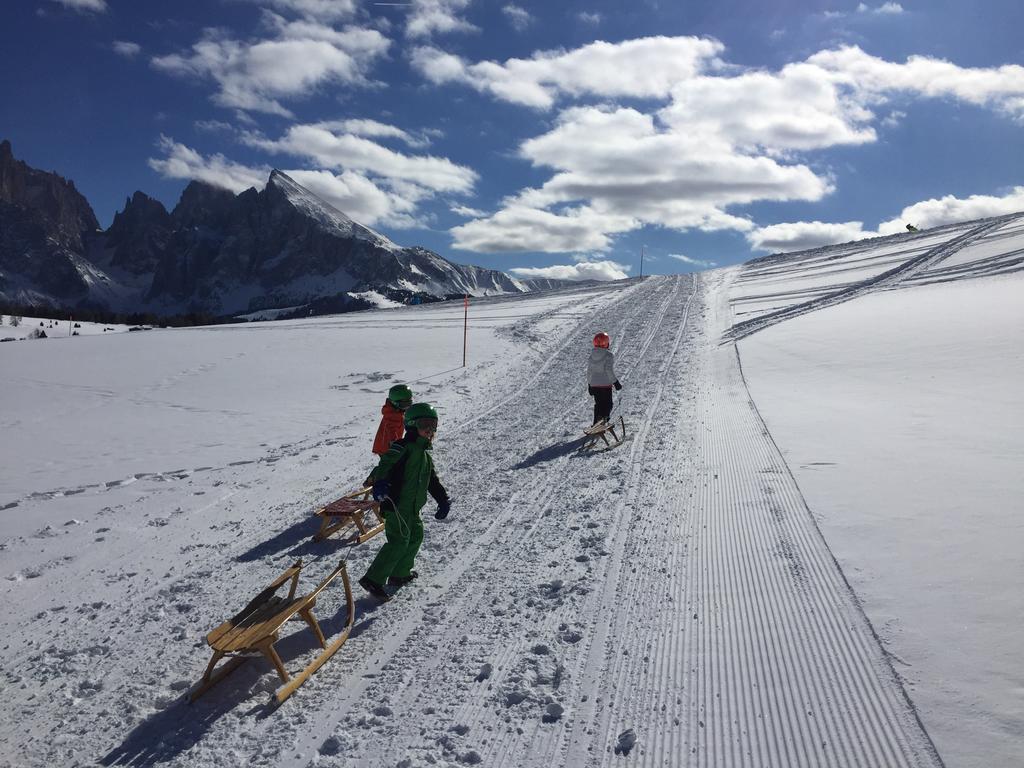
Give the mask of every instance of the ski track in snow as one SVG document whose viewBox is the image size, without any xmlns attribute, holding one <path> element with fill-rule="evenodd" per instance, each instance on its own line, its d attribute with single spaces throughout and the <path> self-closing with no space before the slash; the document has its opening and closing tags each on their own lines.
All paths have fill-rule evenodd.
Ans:
<svg viewBox="0 0 1024 768">
<path fill-rule="evenodd" d="M 480 408 L 445 431 L 434 456 L 454 502 L 451 519 L 438 524 L 425 508 L 426 541 L 416 564 L 422 576 L 378 607 L 355 584 L 381 542 L 346 548 L 336 539 L 314 546 L 308 511 L 332 492 L 325 484 L 309 484 L 315 470 L 293 471 L 330 449 L 333 430 L 281 450 L 277 464 L 220 468 L 213 499 L 182 514 L 218 507 L 208 541 L 197 530 L 178 560 L 157 560 L 145 574 L 125 573 L 133 541 L 131 531 L 95 568 L 125 590 L 118 606 L 102 603 L 46 608 L 91 616 L 91 629 L 72 628 L 39 647 L 13 650 L 4 679 L 11 691 L 24 680 L 12 670 L 31 668 L 36 692 L 17 707 L 27 726 L 17 752 L 30 764 L 347 766 L 392 765 L 583 766 L 617 764 L 716 766 L 933 766 L 942 764 L 746 391 L 734 344 L 718 344 L 729 323 L 726 281 L 735 273 L 655 278 L 522 321 L 510 331 L 534 351 L 473 394 Z M 355 629 L 349 642 L 281 708 L 265 703 L 278 680 L 262 660 L 251 661 L 191 707 L 182 698 L 209 660 L 202 635 L 239 607 L 225 602 L 223 580 L 244 578 L 254 591 L 299 555 L 311 566 L 305 582 L 347 556 L 357 600 Z M 612 450 L 579 451 L 591 404 L 584 382 L 585 355 L 595 327 L 610 331 L 623 388 L 615 402 L 628 427 L 626 443 Z M 72 681 L 64 721 L 39 723 L 32 715 L 63 677 Z M 308 631 L 278 643 L 290 669 L 312 652 Z M 338 591 L 316 609 L 328 635 L 339 628 Z M 134 629 L 150 624 L 144 636 L 166 638 L 147 650 L 132 646 Z M 104 679 L 126 665 L 122 691 L 104 690 Z M 172 512 L 137 525 L 171 525 Z M 117 729 L 125 720 L 138 722 L 129 734 Z"/>
<path fill-rule="evenodd" d="M 953 236 L 921 254 L 910 258 L 900 258 L 893 267 L 881 273 L 831 290 L 824 295 L 813 292 L 809 293 L 810 298 L 734 324 L 727 332 L 726 339 L 737 341 L 786 320 L 857 298 L 868 293 L 943 279 L 943 271 L 936 271 L 936 266 L 956 255 L 970 250 L 970 246 L 979 241 L 983 241 L 1021 219 L 1021 214 L 1010 214 L 985 221 L 961 234 L 956 234 L 958 227 L 951 227 Z M 972 263 L 952 270 L 944 279 L 955 279 L 964 275 L 979 276 L 1017 270 L 1024 260 L 1020 255 L 1000 253 L 991 264 Z M 825 272 L 820 264 L 807 264 L 789 257 L 790 263 L 780 271 L 793 273 L 805 271 L 809 274 Z M 928 233 L 922 236 L 929 239 L 935 237 L 934 233 Z"/>
</svg>

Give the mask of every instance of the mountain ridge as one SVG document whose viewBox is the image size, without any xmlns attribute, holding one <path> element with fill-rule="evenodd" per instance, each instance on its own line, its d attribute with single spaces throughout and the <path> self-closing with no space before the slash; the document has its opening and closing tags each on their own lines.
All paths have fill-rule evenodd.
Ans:
<svg viewBox="0 0 1024 768">
<path fill-rule="evenodd" d="M 26 305 L 49 305 L 57 308 L 168 315 L 200 313 L 223 317 L 269 309 L 308 306 L 314 313 L 358 309 L 397 302 L 437 300 L 467 294 L 476 296 L 527 292 L 557 286 L 551 281 L 519 280 L 497 270 L 457 264 L 421 246 L 400 246 L 382 234 L 355 221 L 276 168 L 261 191 L 253 187 L 238 194 L 195 179 L 189 182 L 172 210 L 140 190 L 132 194 L 106 230 L 101 229 L 86 198 L 59 174 L 39 171 L 14 158 L 10 142 L 3 141 L 0 152 L 0 301 Z"/>
</svg>

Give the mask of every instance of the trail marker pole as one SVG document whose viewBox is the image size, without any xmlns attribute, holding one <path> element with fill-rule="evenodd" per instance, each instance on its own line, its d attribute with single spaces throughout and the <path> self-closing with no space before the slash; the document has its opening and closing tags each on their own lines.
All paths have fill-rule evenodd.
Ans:
<svg viewBox="0 0 1024 768">
<path fill-rule="evenodd" d="M 643 275 L 643 264 L 645 251 L 645 247 L 646 246 L 642 245 L 641 256 L 640 269 L 640 273 L 639 275 L 642 279 Z"/>
<path fill-rule="evenodd" d="M 464 294 L 464 335 L 463 358 L 462 368 L 466 366 L 466 357 L 468 333 L 468 307 L 469 305 L 468 294 Z"/>
</svg>

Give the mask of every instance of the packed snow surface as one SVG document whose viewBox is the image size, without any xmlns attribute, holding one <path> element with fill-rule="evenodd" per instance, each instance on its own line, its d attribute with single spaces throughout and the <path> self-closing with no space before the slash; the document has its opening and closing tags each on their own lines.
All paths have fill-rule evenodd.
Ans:
<svg viewBox="0 0 1024 768">
<path fill-rule="evenodd" d="M 740 342 L 740 351 L 753 398 L 849 579 L 906 683 L 948 766 L 1024 765 L 1024 709 L 1021 617 L 1024 613 L 1024 518 L 1020 517 L 1024 488 L 1024 398 L 1024 217 L 1013 217 L 921 273 L 850 302 L 803 314 Z M 774 291 L 810 280 L 817 268 L 808 258 L 780 267 L 771 278 Z M 752 268 L 743 284 L 745 294 L 761 282 Z"/>
<path fill-rule="evenodd" d="M 1010 252 L 1021 249 L 1020 221 L 1007 219 L 848 249 L 853 259 L 884 262 L 864 270 L 797 257 L 770 276 L 734 269 L 471 302 L 467 366 L 462 368 L 462 301 L 300 320 L 12 343 L 0 346 L 0 587 L 6 596 L 0 760 L 12 765 L 535 766 L 565 765 L 852 766 L 1016 765 L 1021 763 L 1020 656 L 1021 528 L 1009 505 L 1022 496 L 1020 422 L 1021 278 Z M 373 464 L 370 448 L 386 390 L 401 381 L 441 411 L 434 460 L 453 501 L 450 518 L 435 522 L 428 502 L 418 579 L 378 606 L 356 586 L 353 635 L 340 651 L 281 707 L 268 703 L 279 679 L 265 660 L 253 658 L 190 706 L 187 696 L 210 660 L 204 637 L 300 557 L 307 588 L 345 559 L 354 581 L 365 571 L 383 537 L 353 547 L 340 535 L 314 543 L 316 508 L 359 485 Z M 609 332 L 623 389 L 615 398 L 628 438 L 610 451 L 580 449 L 592 408 L 582 376 L 595 331 Z M 316 656 L 313 634 L 299 621 L 287 625 L 276 647 L 292 673 Z M 346 621 L 342 586 L 336 582 L 315 607 L 328 638 Z M 771 295 L 754 315 L 738 316 L 752 295 Z"/>
</svg>

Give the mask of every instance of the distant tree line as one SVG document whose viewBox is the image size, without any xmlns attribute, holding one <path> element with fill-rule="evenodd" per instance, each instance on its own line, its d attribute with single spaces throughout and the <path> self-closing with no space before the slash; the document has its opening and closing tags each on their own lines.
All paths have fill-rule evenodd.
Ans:
<svg viewBox="0 0 1024 768">
<path fill-rule="evenodd" d="M 121 313 L 92 308 L 72 308 L 47 305 L 20 304 L 0 301 L 0 315 L 40 317 L 65 320 L 71 317 L 78 321 L 105 324 L 136 325 L 148 325 L 166 327 L 181 327 L 220 324 L 234 322 L 231 318 L 219 317 L 207 312 L 192 312 L 168 316 L 164 316 L 145 312 Z"/>
</svg>

